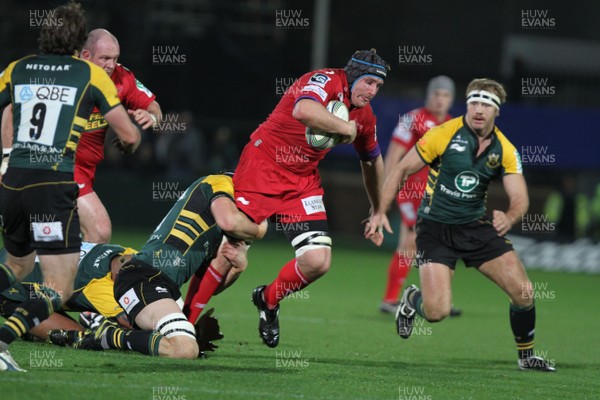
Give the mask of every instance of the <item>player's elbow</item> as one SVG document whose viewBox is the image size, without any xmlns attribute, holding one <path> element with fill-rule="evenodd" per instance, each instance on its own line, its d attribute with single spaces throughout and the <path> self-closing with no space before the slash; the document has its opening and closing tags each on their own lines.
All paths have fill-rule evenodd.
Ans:
<svg viewBox="0 0 600 400">
<path fill-rule="evenodd" d="M 236 215 L 229 213 L 222 213 L 218 215 L 215 215 L 215 220 L 217 224 L 223 231 L 227 233 L 231 233 L 235 231 L 238 225 Z"/>
<path fill-rule="evenodd" d="M 141 135 L 138 128 L 132 124 L 122 135 L 119 135 L 119 138 L 125 148 L 129 149 L 133 152 L 139 145 L 141 140 Z"/>
<path fill-rule="evenodd" d="M 310 119 L 311 113 L 309 109 L 310 108 L 307 104 L 307 101 L 311 101 L 313 100 L 303 99 L 296 103 L 292 112 L 292 116 L 297 120 L 306 125 Z"/>
</svg>

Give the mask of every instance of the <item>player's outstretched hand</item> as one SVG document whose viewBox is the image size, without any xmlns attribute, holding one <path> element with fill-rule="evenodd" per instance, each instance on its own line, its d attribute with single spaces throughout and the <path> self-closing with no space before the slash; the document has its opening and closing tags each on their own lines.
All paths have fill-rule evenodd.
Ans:
<svg viewBox="0 0 600 400">
<path fill-rule="evenodd" d="M 371 215 L 369 219 L 362 222 L 365 223 L 365 228 L 364 232 L 365 238 L 371 240 L 375 245 L 379 247 L 383 243 L 384 235 L 383 231 L 384 227 L 388 233 L 393 233 L 387 217 L 385 213 L 377 213 Z"/>
<path fill-rule="evenodd" d="M 224 336 L 220 331 L 218 320 L 212 316 L 215 308 L 211 308 L 204 313 L 195 324 L 196 337 L 200 352 L 213 351 L 219 347 L 212 342 L 217 340 L 221 340 Z"/>
<path fill-rule="evenodd" d="M 497 231 L 499 236 L 504 236 L 512 228 L 512 224 L 509 217 L 504 212 L 497 210 L 493 210 L 493 226 Z"/>
</svg>

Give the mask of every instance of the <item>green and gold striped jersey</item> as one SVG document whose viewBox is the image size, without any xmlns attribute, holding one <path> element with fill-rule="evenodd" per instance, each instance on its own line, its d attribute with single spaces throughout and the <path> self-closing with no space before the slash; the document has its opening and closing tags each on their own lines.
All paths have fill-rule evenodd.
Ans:
<svg viewBox="0 0 600 400">
<path fill-rule="evenodd" d="M 492 180 L 507 174 L 522 174 L 522 167 L 519 153 L 498 128 L 494 127 L 489 145 L 478 157 L 479 142 L 477 136 L 465 123 L 463 117 L 457 117 L 431 129 L 416 143 L 416 151 L 423 161 L 430 166 L 425 195 L 417 212 L 420 217 L 448 224 L 465 224 L 476 220 L 484 215 L 486 209 L 487 187 Z"/>
<path fill-rule="evenodd" d="M 199 268 L 207 268 L 211 260 L 215 257 L 223 237 L 223 233 L 216 223 L 210 207 L 212 201 L 215 197 L 225 195 L 233 199 L 234 192 L 232 178 L 226 175 L 210 175 L 199 179 L 187 188 L 155 230 L 149 239 L 134 258 L 138 259 L 155 268 L 159 269 L 181 287 Z"/>
<path fill-rule="evenodd" d="M 48 55 L 31 55 L 11 63 L 0 75 L 0 107 L 13 103 L 13 148 L 8 167 L 12 167 L 73 172 L 75 155 L 81 134 L 95 105 L 105 114 L 120 103 L 115 85 L 103 69 L 87 61 L 70 56 Z"/>
</svg>

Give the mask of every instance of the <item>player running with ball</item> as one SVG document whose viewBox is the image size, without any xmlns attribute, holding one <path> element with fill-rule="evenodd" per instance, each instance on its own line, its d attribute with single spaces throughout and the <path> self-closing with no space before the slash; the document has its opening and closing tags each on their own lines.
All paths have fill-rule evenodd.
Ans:
<svg viewBox="0 0 600 400">
<path fill-rule="evenodd" d="M 305 134 L 306 127 L 341 136 L 343 143 L 353 143 L 361 161 L 364 183 L 373 210 L 377 211 L 384 170 L 382 158 L 376 136 L 376 120 L 369 103 L 375 97 L 383 83 L 389 69 L 388 65 L 373 49 L 368 51 L 356 51 L 344 69 L 323 69 L 310 72 L 302 76 L 289 88 L 267 120 L 255 130 L 243 152 L 234 177 L 235 196 L 237 207 L 257 223 L 272 216 L 282 226 L 295 251 L 295 257 L 283 266 L 274 281 L 268 285 L 256 287 L 251 298 L 259 311 L 259 334 L 268 347 L 277 347 L 279 340 L 279 302 L 293 292 L 301 290 L 325 274 L 330 267 L 332 242 L 328 232 L 327 217 L 323 200 L 324 193 L 317 168 L 318 163 L 327 153 L 329 149 L 321 150 L 308 146 Z M 342 101 L 349 109 L 349 123 L 327 112 L 326 106 L 332 100 Z M 302 157 L 283 157 L 288 154 L 300 154 Z"/>
<path fill-rule="evenodd" d="M 465 116 L 456 118 L 428 131 L 391 172 L 385 182 L 378 213 L 372 217 L 367 237 L 374 235 L 385 222 L 384 213 L 407 177 L 429 164 L 430 170 L 426 193 L 418 212 L 417 233 L 417 262 L 419 266 L 421 289 L 412 284 L 404 291 L 396 316 L 398 334 L 407 339 L 412 331 L 415 312 L 430 322 L 438 322 L 449 315 L 451 307 L 451 283 L 457 258 L 461 258 L 467 267 L 474 267 L 508 294 L 510 301 L 510 323 L 518 350 L 518 367 L 528 370 L 555 371 L 548 362 L 534 355 L 535 309 L 532 285 L 521 262 L 508 239 L 503 237 L 528 209 L 529 201 L 519 154 L 516 149 L 494 124 L 506 95 L 503 86 L 495 81 L 487 79 L 475 79 L 467 87 L 467 112 Z M 485 216 L 488 183 L 495 178 L 501 178 L 510 202 L 507 212 L 493 210 L 493 219 Z"/>
</svg>

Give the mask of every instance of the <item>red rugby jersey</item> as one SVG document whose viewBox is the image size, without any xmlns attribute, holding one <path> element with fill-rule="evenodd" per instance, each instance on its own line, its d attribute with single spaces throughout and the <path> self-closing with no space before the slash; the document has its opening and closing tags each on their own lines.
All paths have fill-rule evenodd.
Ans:
<svg viewBox="0 0 600 400">
<path fill-rule="evenodd" d="M 438 122 L 437 118 L 424 107 L 412 110 L 400 117 L 399 122 L 392 134 L 392 141 L 400 145 L 408 152 L 425 133 L 433 127 L 441 124 L 453 118 L 448 114 L 443 121 Z M 414 192 L 419 192 L 420 196 L 424 192 L 429 169 L 426 165 L 425 167 L 408 178 L 402 190 L 399 194 L 398 199 L 410 199 L 414 198 Z"/>
<path fill-rule="evenodd" d="M 108 125 L 98 108 L 94 107 L 79 142 L 75 161 L 76 167 L 95 168 L 97 164 L 101 162 L 104 157 L 104 145 L 105 135 Z M 117 89 L 119 99 L 125 108 L 134 110 L 139 109 L 145 109 L 155 100 L 156 96 L 145 87 L 142 83 L 137 80 L 132 72 L 120 64 L 117 64 L 111 76 L 111 78 Z"/>
<path fill-rule="evenodd" d="M 351 107 L 350 93 L 344 69 L 321 69 L 304 74 L 288 88 L 279 103 L 265 121 L 251 134 L 251 144 L 264 151 L 268 159 L 276 160 L 276 164 L 287 170 L 300 175 L 307 175 L 317 168 L 318 163 L 331 149 L 318 150 L 310 146 L 306 141 L 305 132 L 306 127 L 292 116 L 293 109 L 297 101 L 307 98 L 314 100 L 325 106 L 332 100 L 338 100 L 344 102 L 350 111 L 349 118 L 356 121 L 357 129 L 357 136 L 353 144 L 361 160 L 366 161 L 372 160 L 381 154 L 376 135 L 376 118 L 370 105 L 360 108 Z"/>
</svg>

